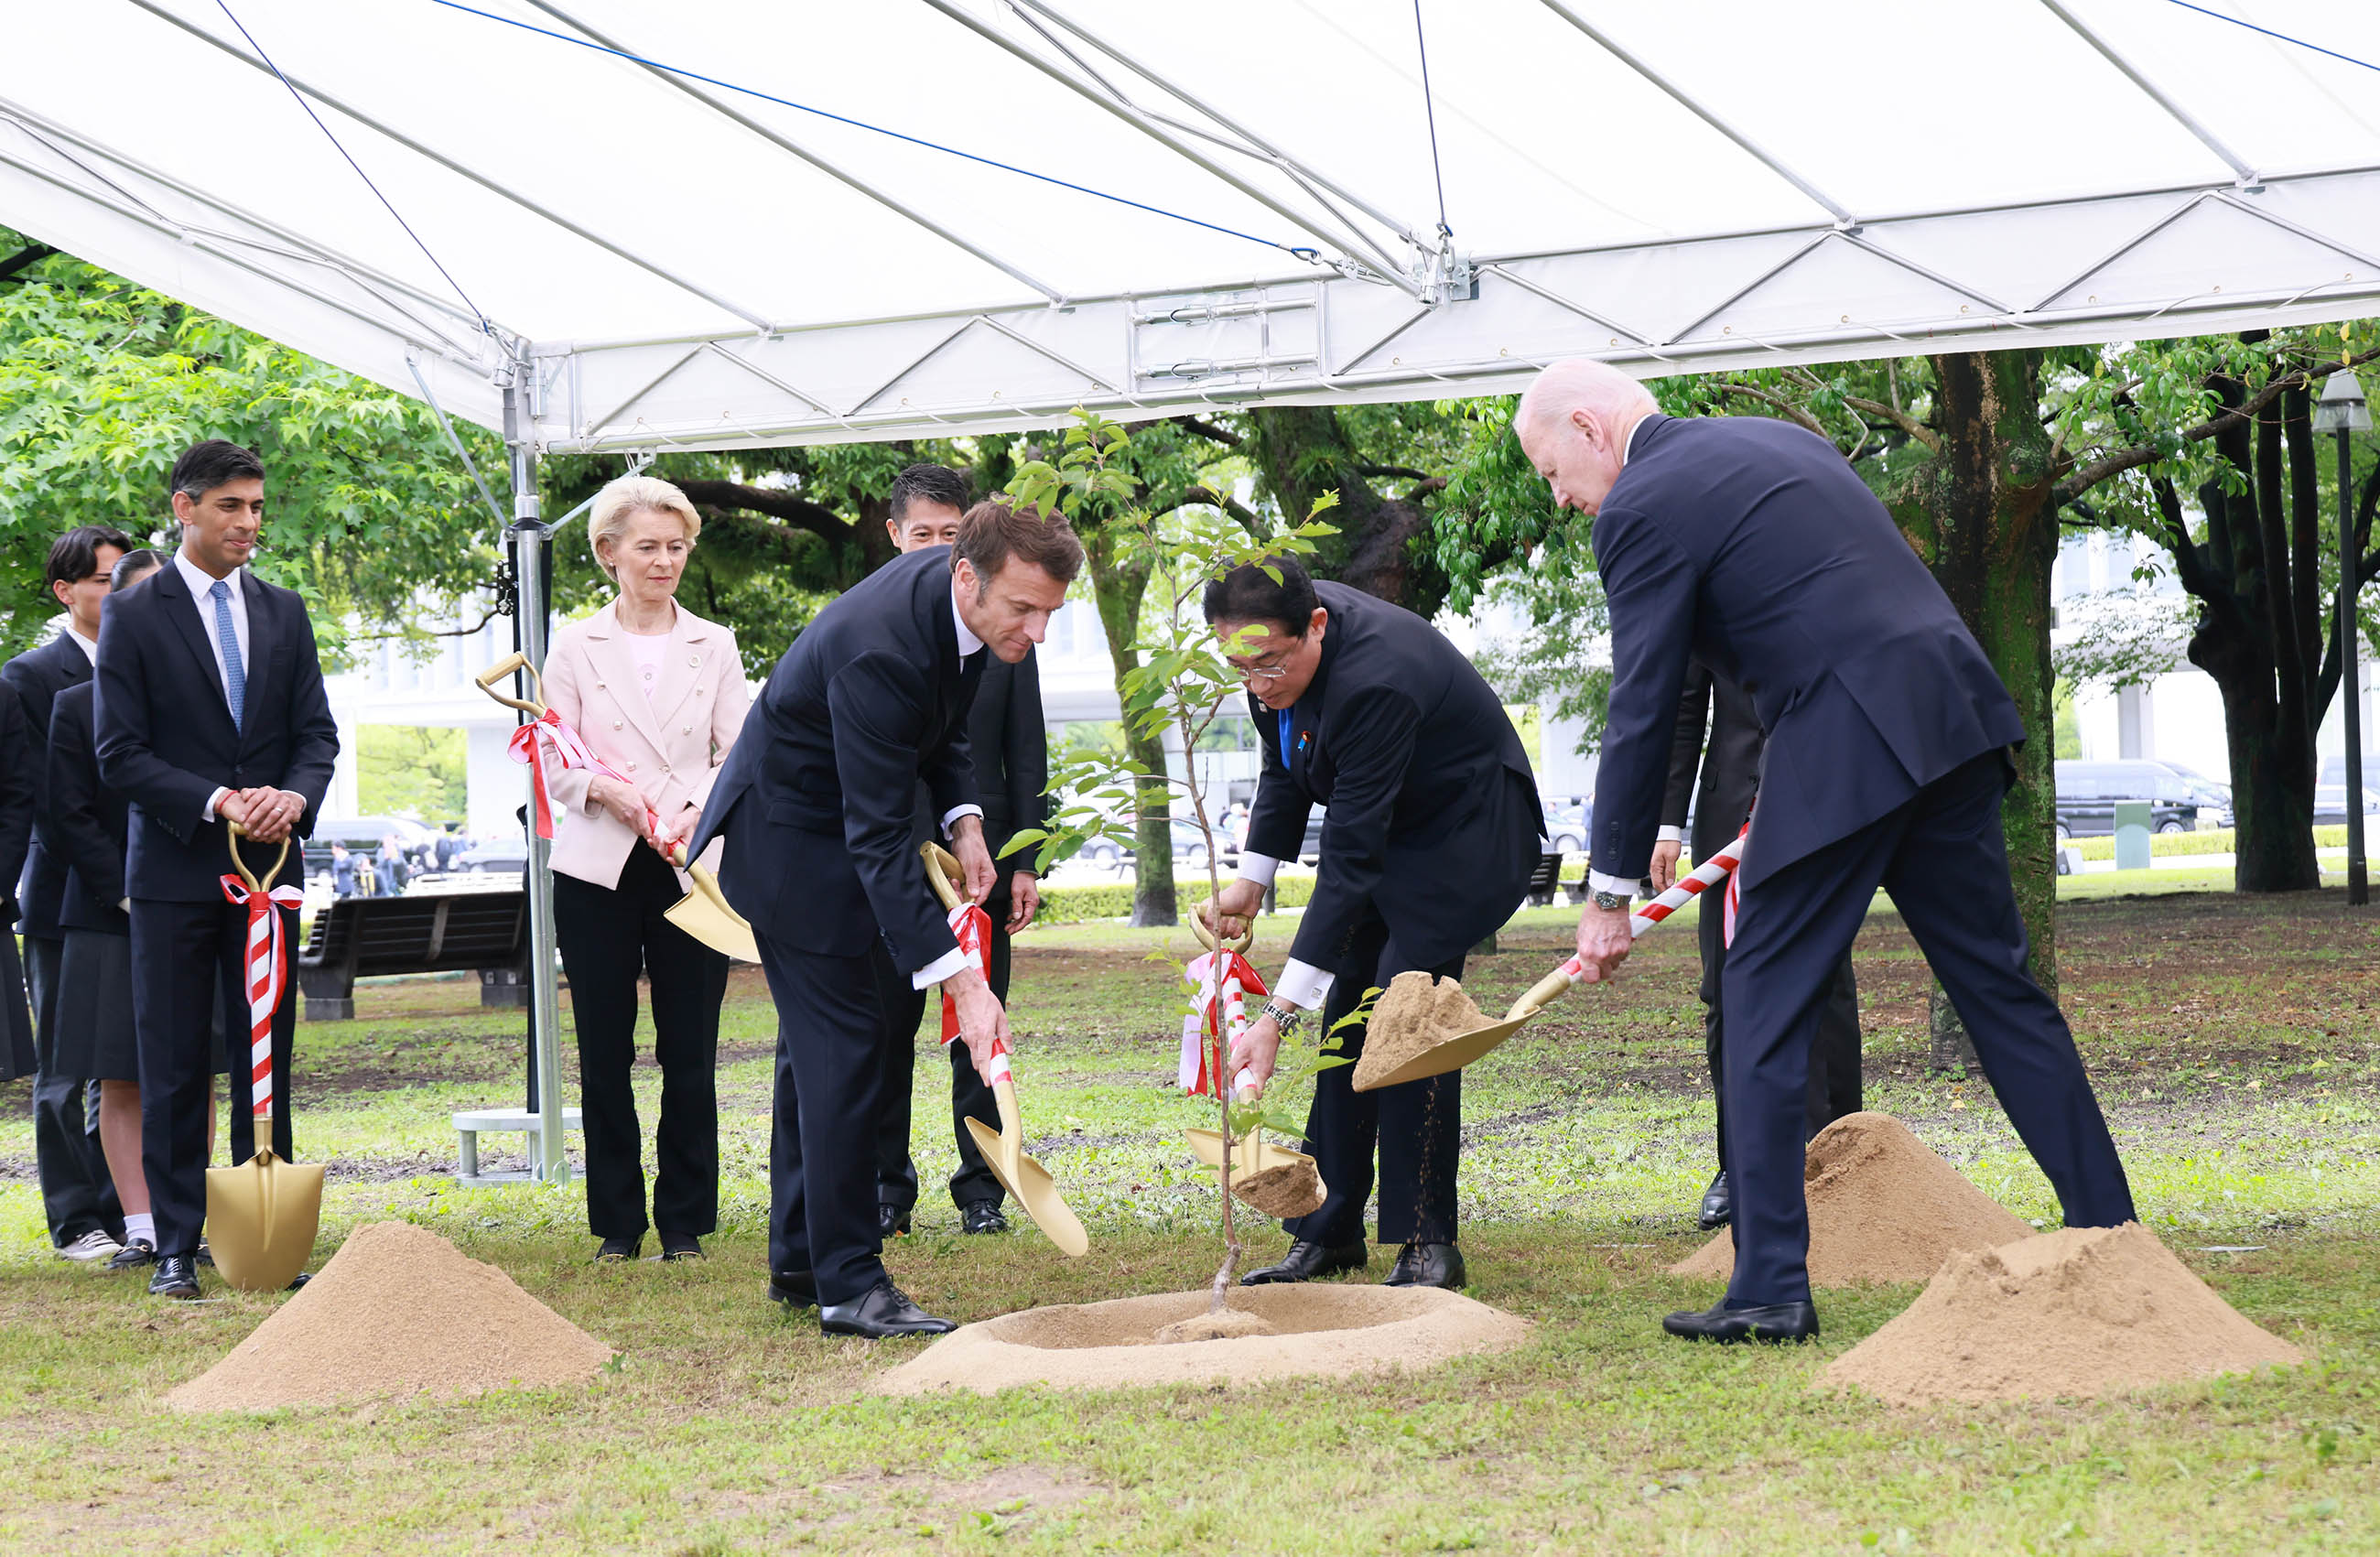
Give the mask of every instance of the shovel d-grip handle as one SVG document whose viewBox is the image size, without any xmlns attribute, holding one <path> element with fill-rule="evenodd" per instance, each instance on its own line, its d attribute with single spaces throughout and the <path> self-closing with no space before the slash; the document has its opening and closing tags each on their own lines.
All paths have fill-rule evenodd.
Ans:
<svg viewBox="0 0 2380 1557">
<path fill-rule="evenodd" d="M 241 823 L 226 819 L 226 830 L 230 857 L 236 871 L 250 893 L 263 891 L 262 882 L 243 859 L 239 847 L 239 840 L 249 834 Z M 286 861 L 289 849 L 289 839 L 284 835 L 273 865 L 264 872 L 264 879 L 276 879 Z"/>
<path fill-rule="evenodd" d="M 1205 923 L 1201 914 L 1211 905 L 1209 900 L 1195 906 L 1188 918 L 1188 923 L 1197 940 L 1210 951 L 1220 950 L 1216 934 Z M 1256 940 L 1256 927 L 1252 921 L 1242 935 L 1227 949 L 1245 955 L 1253 946 Z"/>
<path fill-rule="evenodd" d="M 473 678 L 476 686 L 499 703 L 541 719 L 546 711 L 542 694 L 541 676 L 523 653 L 515 651 Z M 516 699 L 495 689 L 495 683 L 516 674 L 526 674 L 533 691 L 529 700 Z"/>
</svg>

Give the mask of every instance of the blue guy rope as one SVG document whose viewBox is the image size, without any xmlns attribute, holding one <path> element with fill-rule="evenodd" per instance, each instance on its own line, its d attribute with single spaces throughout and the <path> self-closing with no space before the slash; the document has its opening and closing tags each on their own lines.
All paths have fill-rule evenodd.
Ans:
<svg viewBox="0 0 2380 1557">
<path fill-rule="evenodd" d="M 2380 65 L 2347 55 L 2299 38 L 2184 0 L 2168 0 L 2182 8 L 2366 69 L 2380 72 Z"/>
</svg>

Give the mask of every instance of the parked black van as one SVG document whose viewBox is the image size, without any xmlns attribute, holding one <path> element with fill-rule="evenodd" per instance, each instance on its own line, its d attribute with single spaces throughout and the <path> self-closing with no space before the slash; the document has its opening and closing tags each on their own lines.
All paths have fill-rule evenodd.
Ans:
<svg viewBox="0 0 2380 1557">
<path fill-rule="evenodd" d="M 2143 800 L 2151 802 L 2151 827 L 2155 832 L 2177 833 L 2195 829 L 2202 808 L 2219 816 L 2228 800 L 2214 785 L 2153 760 L 2131 760 L 2113 761 L 2058 760 L 2055 764 L 2057 832 L 2059 839 L 2110 834 L 2114 832 L 2114 808 L 2117 801 Z"/>
</svg>

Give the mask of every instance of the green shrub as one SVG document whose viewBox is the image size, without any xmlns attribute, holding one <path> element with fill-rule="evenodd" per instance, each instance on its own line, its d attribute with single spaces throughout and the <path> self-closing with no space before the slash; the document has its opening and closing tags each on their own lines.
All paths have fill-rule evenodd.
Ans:
<svg viewBox="0 0 2380 1557">
<path fill-rule="evenodd" d="M 1053 925 L 1125 918 L 1131 914 L 1135 886 L 1129 875 L 1112 883 L 1050 887 L 1042 893 L 1042 907 L 1036 922 Z M 1277 881 L 1277 905 L 1281 907 L 1301 907 L 1309 902 L 1314 883 L 1312 874 L 1284 872 Z M 1200 880 L 1177 879 L 1177 902 L 1185 919 L 1191 905 L 1205 898 L 1203 876 Z"/>
<path fill-rule="evenodd" d="M 2177 857 L 2224 854 L 2235 852 L 2235 832 L 2231 829 L 2213 829 L 2176 833 L 2152 833 L 2151 855 Z M 2115 858 L 2114 838 L 2110 835 L 2072 840 L 2067 846 L 2074 848 L 2084 860 L 2110 860 Z M 2344 846 L 2346 840 L 2345 824 L 2328 824 L 2312 829 L 2316 848 Z"/>
</svg>

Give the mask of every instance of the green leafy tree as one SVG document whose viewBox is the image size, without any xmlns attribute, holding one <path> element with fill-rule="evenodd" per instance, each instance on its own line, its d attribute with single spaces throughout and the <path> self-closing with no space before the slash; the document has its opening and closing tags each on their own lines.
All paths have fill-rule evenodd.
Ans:
<svg viewBox="0 0 2380 1557">
<path fill-rule="evenodd" d="M 466 819 L 467 758 L 465 731 L 454 728 L 361 724 L 358 728 L 358 805 L 364 815 L 395 814 L 435 824 Z"/>
</svg>

